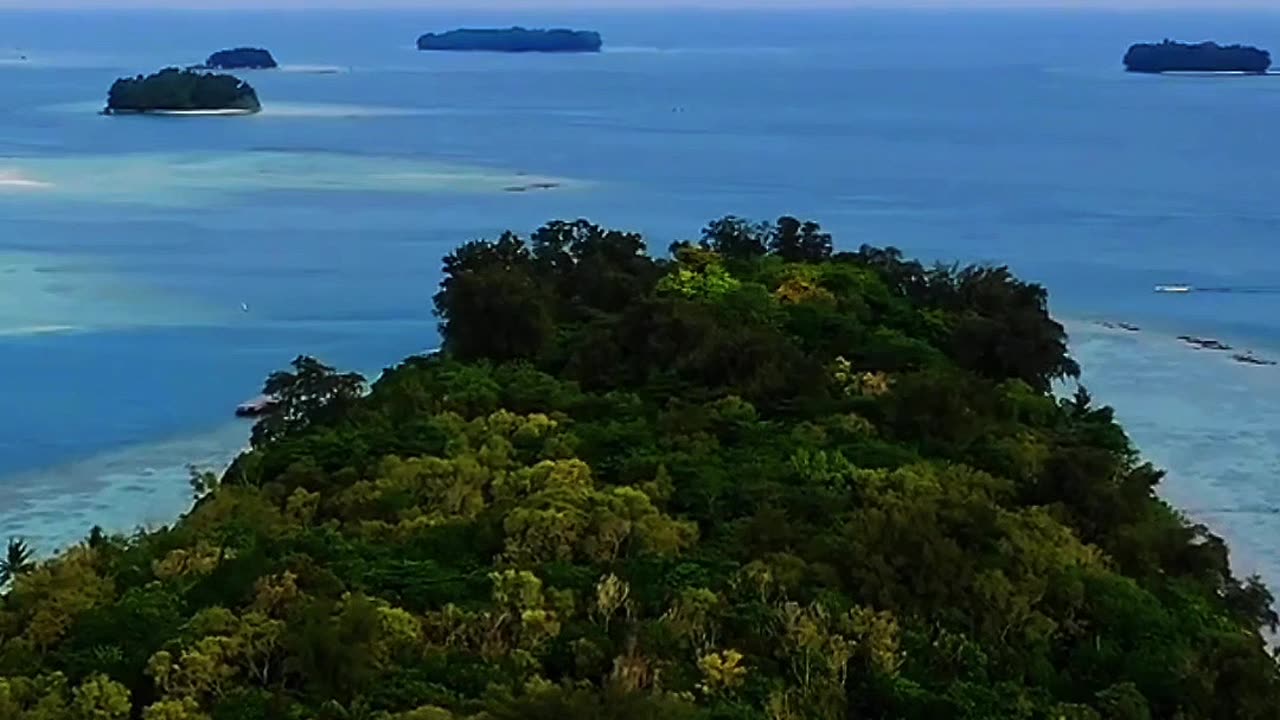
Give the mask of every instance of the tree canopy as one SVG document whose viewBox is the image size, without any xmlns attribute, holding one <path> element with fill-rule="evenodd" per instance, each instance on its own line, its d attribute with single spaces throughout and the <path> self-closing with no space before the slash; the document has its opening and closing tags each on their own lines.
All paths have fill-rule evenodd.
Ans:
<svg viewBox="0 0 1280 720">
<path fill-rule="evenodd" d="M 1260 632 L 1278 621 L 1262 583 L 1232 577 L 1223 542 L 1155 497 L 1160 471 L 1143 462 L 1115 418 L 1083 389 L 1059 399 L 1050 385 L 1079 373 L 1041 289 L 995 267 L 924 267 L 888 247 L 839 252 L 819 225 L 791 218 L 760 224 L 724 217 L 662 259 L 649 255 L 643 237 L 577 220 L 463 245 L 447 257 L 436 306 L 444 344 L 440 353 L 404 359 L 370 386 L 304 355 L 264 388 L 282 400 L 255 430 L 254 444 L 223 475 L 199 478 L 194 509 L 170 527 L 123 537 L 94 532 L 84 543 L 37 563 L 14 549 L 0 613 L 0 718 L 144 720 L 451 720 L 550 719 L 829 720 L 848 718 L 1084 720 L 1249 720 L 1278 717 L 1280 676 Z"/>
<path fill-rule="evenodd" d="M 167 68 L 151 75 L 116 79 L 109 91 L 106 111 L 110 113 L 161 111 L 238 110 L 253 112 L 260 110 L 260 104 L 255 91 L 249 84 L 231 75 Z"/>
</svg>

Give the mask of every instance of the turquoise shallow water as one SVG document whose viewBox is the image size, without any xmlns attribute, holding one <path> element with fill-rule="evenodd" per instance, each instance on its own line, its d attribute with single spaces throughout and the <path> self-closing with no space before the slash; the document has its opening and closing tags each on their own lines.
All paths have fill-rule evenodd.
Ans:
<svg viewBox="0 0 1280 720">
<path fill-rule="evenodd" d="M 529 230 L 551 217 L 582 217 L 644 231 L 659 249 L 724 213 L 767 217 L 786 212 L 820 219 L 844 245 L 893 244 L 924 258 L 1001 261 L 1050 287 L 1056 312 L 1073 319 L 1074 346 L 1096 397 L 1115 405 L 1148 456 L 1170 468 L 1165 495 L 1231 539 L 1238 564 L 1280 582 L 1280 559 L 1269 549 L 1279 534 L 1280 370 L 1247 367 L 1179 345 L 1177 333 L 1215 336 L 1280 357 L 1280 293 L 1155 295 L 1152 284 L 1177 283 L 1233 288 L 1280 286 L 1277 117 L 1280 78 L 1152 78 L 1120 73 L 1119 59 L 1129 42 L 1170 36 L 1252 42 L 1280 50 L 1280 14 L 896 13 L 635 13 L 490 16 L 453 13 L 7 13 L 0 18 L 0 280 L 0 536 L 22 533 L 46 550 L 81 537 L 95 521 L 116 529 L 167 521 L 186 506 L 186 465 L 218 466 L 241 446 L 247 428 L 228 419 L 234 404 L 255 393 L 263 377 L 302 351 L 367 372 L 437 342 L 429 305 L 442 255 L 459 242 L 510 228 Z M 267 109 L 253 118 L 103 118 L 94 113 L 114 77 L 198 60 L 214 48 L 266 44 L 286 65 L 281 71 L 248 73 Z M 518 23 L 598 27 L 609 43 L 600 56 L 559 57 L 420 54 L 411 45 L 419 32 L 462 25 Z M 1103 332 L 1091 319 L 1137 322 L 1139 334 Z M 510 192 L 534 182 L 555 182 L 551 189 Z"/>
<path fill-rule="evenodd" d="M 1085 369 L 1085 382 L 1097 396 L 1117 407 L 1119 418 L 1151 461 L 1169 470 L 1161 491 L 1167 500 L 1228 539 L 1237 571 L 1263 574 L 1274 586 L 1279 578 L 1275 541 L 1280 534 L 1280 488 L 1274 480 L 1280 467 L 1277 456 L 1280 440 L 1276 398 L 1280 397 L 1280 374 L 1261 368 L 1240 366 L 1223 353 L 1190 350 L 1175 338 L 1160 334 L 1131 334 L 1072 323 L 1073 346 Z"/>
</svg>

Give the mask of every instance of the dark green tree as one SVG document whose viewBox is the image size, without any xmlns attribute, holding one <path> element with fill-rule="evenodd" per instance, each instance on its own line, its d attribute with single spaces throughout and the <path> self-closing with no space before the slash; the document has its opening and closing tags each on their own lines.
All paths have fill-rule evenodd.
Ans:
<svg viewBox="0 0 1280 720">
<path fill-rule="evenodd" d="M 535 277 L 532 257 L 524 240 L 511 233 L 506 233 L 494 243 L 480 241 L 466 244 L 444 259 L 445 277 L 435 298 L 436 313 L 441 320 L 440 328 L 447 350 L 461 359 L 490 359 L 502 361 L 537 357 L 550 341 L 554 331 L 550 291 Z"/>
<path fill-rule="evenodd" d="M 358 373 L 342 373 L 310 356 L 298 356 L 291 364 L 292 370 L 272 373 L 264 384 L 263 393 L 273 401 L 271 409 L 253 428 L 253 444 L 260 446 L 301 430 L 314 423 L 327 421 L 337 417 L 364 393 L 366 380 Z"/>
<path fill-rule="evenodd" d="M 34 554 L 29 545 L 22 538 L 9 538 L 7 545 L 5 557 L 0 562 L 0 586 L 6 585 L 16 577 L 30 571 L 34 566 L 33 558 Z"/>
<path fill-rule="evenodd" d="M 733 215 L 729 215 L 711 222 L 702 230 L 702 242 L 724 258 L 739 260 L 749 260 L 765 255 L 768 250 L 771 228 L 767 223 L 753 223 Z"/>
<path fill-rule="evenodd" d="M 831 235 L 822 231 L 818 223 L 810 221 L 803 222 L 792 216 L 782 216 L 775 222 L 769 242 L 769 250 L 787 262 L 798 262 L 815 263 L 829 259 L 833 251 L 833 241 Z"/>
</svg>

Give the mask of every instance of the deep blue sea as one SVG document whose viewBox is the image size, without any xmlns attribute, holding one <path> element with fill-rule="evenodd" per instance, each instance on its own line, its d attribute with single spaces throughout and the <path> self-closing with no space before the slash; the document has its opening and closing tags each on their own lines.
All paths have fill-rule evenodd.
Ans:
<svg viewBox="0 0 1280 720">
<path fill-rule="evenodd" d="M 892 12 L 694 13 L 102 12 L 0 12 L 0 537 L 21 533 L 46 551 L 80 538 L 94 522 L 116 530 L 171 521 L 188 503 L 185 466 L 216 468 L 244 444 L 247 427 L 230 419 L 232 406 L 256 393 L 264 376 L 302 352 L 367 374 L 438 341 L 429 308 L 441 257 L 459 242 L 568 216 L 644 231 L 658 250 L 725 213 L 768 219 L 787 212 L 820 220 L 844 247 L 887 243 L 928 260 L 1001 262 L 1050 288 L 1055 312 L 1067 320 L 1091 390 L 1116 408 L 1150 459 L 1170 469 L 1165 497 L 1229 538 L 1239 566 L 1279 582 L 1280 369 L 1248 367 L 1177 342 L 1177 333 L 1213 336 L 1280 358 L 1280 77 L 1149 77 L 1124 74 L 1119 61 L 1129 43 L 1167 37 L 1247 42 L 1280 51 L 1280 13 Z M 257 88 L 266 110 L 251 118 L 109 118 L 96 115 L 114 78 L 199 61 L 212 50 L 244 44 L 268 46 L 285 67 L 243 75 Z M 608 51 L 588 57 L 418 53 L 413 40 L 425 30 L 513 24 L 586 26 L 603 32 Z M 1166 296 L 1151 292 L 1160 283 L 1263 290 Z M 1097 320 L 1135 322 L 1140 334 L 1103 329 Z M 534 180 L 559 183 L 553 190 L 509 191 Z"/>
</svg>

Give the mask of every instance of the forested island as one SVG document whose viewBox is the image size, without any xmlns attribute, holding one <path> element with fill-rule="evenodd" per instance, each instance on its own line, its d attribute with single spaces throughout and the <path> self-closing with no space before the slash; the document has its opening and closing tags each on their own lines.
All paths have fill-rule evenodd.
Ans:
<svg viewBox="0 0 1280 720">
<path fill-rule="evenodd" d="M 278 67 L 278 63 L 269 51 L 261 48 L 240 47 L 232 49 L 218 51 L 210 55 L 204 63 L 207 68 L 228 70 L 237 69 L 272 69 Z"/>
<path fill-rule="evenodd" d="M 233 76 L 172 68 L 168 68 L 151 75 L 117 79 L 109 91 L 105 114 L 169 113 L 174 114 L 191 113 L 214 114 L 251 114 L 259 111 L 261 106 L 255 90 L 247 83 Z"/>
<path fill-rule="evenodd" d="M 641 236 L 580 221 L 550 223 L 528 236 L 465 243 L 446 257 L 435 303 L 444 345 L 438 354 L 405 359 L 372 384 L 305 356 L 267 379 L 263 392 L 279 402 L 254 428 L 251 448 L 222 475 L 193 474 L 194 509 L 170 528 L 115 537 L 95 530 L 78 546 L 40 563 L 16 540 L 0 568 L 0 717 L 172 720 L 834 720 L 846 718 L 929 720 L 1262 720 L 1280 708 L 1280 677 L 1259 633 L 1278 622 L 1259 580 L 1233 578 L 1223 542 L 1155 497 L 1160 471 L 1143 462 L 1116 419 L 1083 390 L 1059 400 L 1050 384 L 1079 376 L 1062 327 L 1047 314 L 1046 292 L 998 267 L 924 267 L 888 247 L 838 253 L 820 225 L 788 217 L 762 225 L 727 216 L 658 259 Z"/>
<path fill-rule="evenodd" d="M 438 34 L 430 33 L 420 36 L 417 42 L 418 50 L 453 51 L 487 51 L 521 53 L 526 52 L 599 52 L 604 44 L 599 32 L 564 29 L 525 29 L 518 26 L 506 29 L 460 29 Z"/>
<path fill-rule="evenodd" d="M 1271 60 L 1269 52 L 1253 47 L 1237 45 L 1224 46 L 1211 42 L 1192 44 L 1180 43 L 1166 39 L 1158 44 L 1136 44 L 1130 47 L 1124 58 L 1125 69 L 1131 72 L 1153 73 L 1170 72 L 1227 72 L 1264 73 L 1270 68 Z"/>
</svg>

